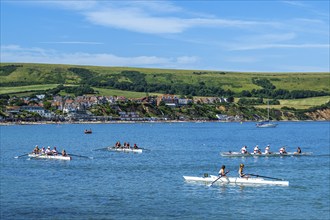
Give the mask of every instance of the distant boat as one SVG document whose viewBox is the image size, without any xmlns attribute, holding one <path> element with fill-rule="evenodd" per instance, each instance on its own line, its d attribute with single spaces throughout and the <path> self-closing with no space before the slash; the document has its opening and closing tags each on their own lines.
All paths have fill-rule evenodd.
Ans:
<svg viewBox="0 0 330 220">
<path fill-rule="evenodd" d="M 261 128 L 274 128 L 279 124 L 271 123 L 269 120 L 269 100 L 268 103 L 268 120 L 266 121 L 262 121 L 257 123 L 256 126 L 256 127 Z"/>
<path fill-rule="evenodd" d="M 86 134 L 92 134 L 92 130 L 91 129 L 89 130 L 86 129 L 84 132 Z"/>
</svg>

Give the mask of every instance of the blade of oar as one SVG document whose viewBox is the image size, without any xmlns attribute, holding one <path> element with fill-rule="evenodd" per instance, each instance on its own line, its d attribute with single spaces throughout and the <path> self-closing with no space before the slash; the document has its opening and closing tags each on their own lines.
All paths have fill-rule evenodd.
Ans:
<svg viewBox="0 0 330 220">
<path fill-rule="evenodd" d="M 71 156 L 75 156 L 84 158 L 93 159 L 93 157 L 84 156 L 80 155 L 70 154 L 67 155 Z"/>
<path fill-rule="evenodd" d="M 284 179 L 277 178 L 264 176 L 260 175 L 250 174 L 245 174 L 248 175 L 258 177 L 266 178 L 271 179 L 278 180 L 282 180 L 283 182 Z"/>
<path fill-rule="evenodd" d="M 28 153 L 18 156 L 13 157 L 16 159 L 27 155 L 30 153 Z"/>
<path fill-rule="evenodd" d="M 104 150 L 108 149 L 108 147 L 105 147 L 101 148 L 95 149 L 92 151 Z"/>
<path fill-rule="evenodd" d="M 222 177 L 224 176 L 220 176 L 210 184 L 208 186 L 210 187 L 211 186 L 216 182 Z M 224 174 L 226 174 L 230 171 L 228 171 Z"/>
</svg>

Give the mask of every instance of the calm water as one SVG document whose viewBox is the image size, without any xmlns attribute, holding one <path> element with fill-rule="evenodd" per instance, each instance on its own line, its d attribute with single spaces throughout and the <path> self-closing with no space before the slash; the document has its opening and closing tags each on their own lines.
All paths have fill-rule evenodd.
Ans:
<svg viewBox="0 0 330 220">
<path fill-rule="evenodd" d="M 1 219 L 220 219 L 330 219 L 330 183 L 329 122 L 284 122 L 274 129 L 256 129 L 253 123 L 200 123 L 96 124 L 9 126 L 1 126 Z M 205 173 L 216 174 L 223 163 L 230 172 L 228 176 L 236 176 L 238 164 L 245 163 L 245 172 L 286 179 L 290 182 L 290 187 L 274 186 L 254 186 L 216 185 L 211 187 L 201 184 L 184 182 L 183 175 L 201 176 Z M 256 143 L 263 149 L 269 143 L 272 150 L 278 150 L 280 146 L 286 145 L 288 151 L 293 151 L 300 145 L 304 152 L 313 152 L 314 156 L 307 157 L 267 158 L 222 158 L 219 153 L 223 151 L 238 151 L 242 145 L 247 145 L 250 151 Z M 60 151 L 64 147 L 68 153 L 91 156 L 95 159 L 75 158 L 71 161 L 29 160 L 25 157 L 14 159 L 14 157 L 31 151 L 36 144 L 40 146 L 57 146 Z M 90 150 L 112 145 L 117 141 L 135 143 L 150 150 L 139 154 Z M 84 135 L 83 129 L 93 129 L 93 135 Z"/>
</svg>

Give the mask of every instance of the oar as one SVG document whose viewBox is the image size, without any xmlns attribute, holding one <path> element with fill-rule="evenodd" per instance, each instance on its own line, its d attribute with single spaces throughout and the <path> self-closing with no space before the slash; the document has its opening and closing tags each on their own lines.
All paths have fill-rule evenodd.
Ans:
<svg viewBox="0 0 330 220">
<path fill-rule="evenodd" d="M 108 147 L 102 147 L 104 148 L 95 149 L 92 151 L 96 151 L 108 149 Z"/>
<path fill-rule="evenodd" d="M 67 155 L 71 156 L 75 156 L 84 158 L 93 159 L 93 157 L 84 156 L 80 155 L 70 154 Z"/>
<path fill-rule="evenodd" d="M 209 186 L 211 186 L 221 178 L 223 176 L 219 176 L 217 179 L 207 186 L 211 187 Z M 226 174 L 230 171 L 228 171 L 224 174 Z"/>
<path fill-rule="evenodd" d="M 269 177 L 260 175 L 250 174 L 245 174 L 248 175 L 258 177 L 266 178 L 270 179 L 279 180 L 283 181 L 284 179 Z"/>
<path fill-rule="evenodd" d="M 28 153 L 18 156 L 13 157 L 16 159 L 27 155 L 30 153 Z"/>
</svg>

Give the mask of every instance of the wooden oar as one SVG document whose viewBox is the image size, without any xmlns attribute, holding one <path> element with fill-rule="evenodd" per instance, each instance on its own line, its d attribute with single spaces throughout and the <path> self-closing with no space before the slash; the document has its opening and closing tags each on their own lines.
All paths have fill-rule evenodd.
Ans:
<svg viewBox="0 0 330 220">
<path fill-rule="evenodd" d="M 222 177 L 224 176 L 219 176 L 217 179 L 207 186 L 211 187 L 209 186 L 211 186 L 216 182 Z M 230 171 L 228 171 L 224 174 L 226 174 Z"/>
<path fill-rule="evenodd" d="M 80 155 L 70 154 L 67 155 L 71 156 L 75 156 L 84 158 L 93 159 L 93 157 L 84 156 Z"/>
<path fill-rule="evenodd" d="M 260 175 L 250 174 L 245 174 L 248 175 L 258 177 L 266 178 L 270 179 L 279 180 L 283 181 L 284 179 L 269 177 Z"/>
<path fill-rule="evenodd" d="M 28 153 L 18 156 L 13 157 L 16 159 L 27 155 L 30 153 Z"/>
</svg>

